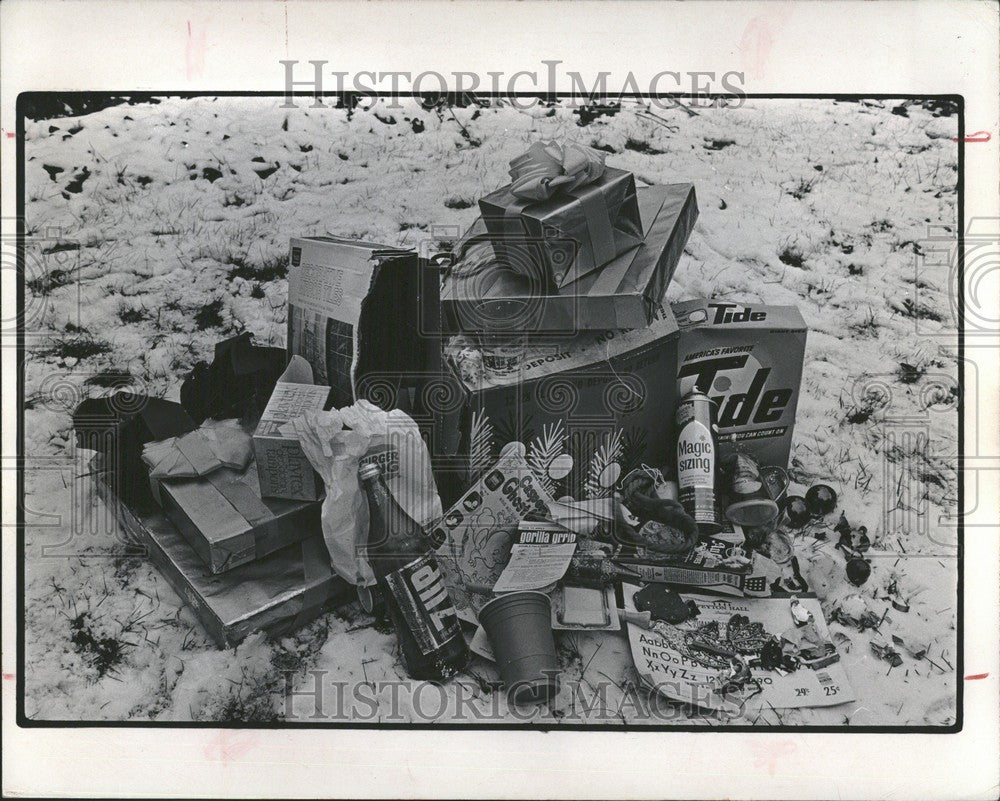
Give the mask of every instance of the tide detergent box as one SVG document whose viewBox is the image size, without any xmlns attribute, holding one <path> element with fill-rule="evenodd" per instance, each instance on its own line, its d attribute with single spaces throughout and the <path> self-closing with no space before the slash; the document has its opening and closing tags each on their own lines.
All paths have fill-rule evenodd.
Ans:
<svg viewBox="0 0 1000 801">
<path fill-rule="evenodd" d="M 679 398 L 695 387 L 717 403 L 720 453 L 723 457 L 736 451 L 749 453 L 763 466 L 774 465 L 787 468 L 790 453 L 802 373 L 807 328 L 797 307 L 752 305 L 701 299 L 674 304 L 671 308 L 679 330 L 677 362 L 677 389 Z"/>
</svg>

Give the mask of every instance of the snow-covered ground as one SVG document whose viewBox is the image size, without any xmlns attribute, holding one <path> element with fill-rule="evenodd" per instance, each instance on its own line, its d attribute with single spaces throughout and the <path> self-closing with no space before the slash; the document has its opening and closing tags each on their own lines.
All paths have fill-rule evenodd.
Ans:
<svg viewBox="0 0 1000 801">
<path fill-rule="evenodd" d="M 476 199 L 505 182 L 507 162 L 538 138 L 575 139 L 607 150 L 610 163 L 649 183 L 694 181 L 701 214 L 668 294 L 670 301 L 699 296 L 798 305 L 810 328 L 791 472 L 799 491 L 820 480 L 837 488 L 851 524 L 866 525 L 873 540 L 873 577 L 858 590 L 845 581 L 842 556 L 807 532 L 796 539 L 798 558 L 809 565 L 858 700 L 838 707 L 761 716 L 761 724 L 946 725 L 956 719 L 956 341 L 947 270 L 921 266 L 930 228 L 946 239 L 957 232 L 957 116 L 899 101 L 747 101 L 741 108 L 646 110 L 634 104 L 596 117 L 559 107 L 406 108 L 280 109 L 281 98 L 163 99 L 159 104 L 121 105 L 81 117 L 28 122 L 26 127 L 27 325 L 26 400 L 26 712 L 33 719 L 270 720 L 285 715 L 287 690 L 310 690 L 317 669 L 330 681 L 369 682 L 401 676 L 393 639 L 351 606 L 274 643 L 256 635 L 235 650 L 219 652 L 166 582 L 148 563 L 128 557 L 88 484 L 82 453 L 74 453 L 69 414 L 79 399 L 124 385 L 175 398 L 180 376 L 224 337 L 248 329 L 262 342 L 284 343 L 287 238 L 326 231 L 404 245 L 453 240 L 477 216 Z M 626 642 L 619 636 L 564 640 L 560 649 L 569 680 L 630 679 Z M 466 682 L 487 706 L 492 667 L 481 661 Z M 869 644 L 894 637 L 902 663 L 892 668 Z M 301 718 L 313 713 L 311 697 L 291 697 L 290 708 Z M 877 633 L 843 622 L 866 614 L 880 623 Z M 640 718 L 628 703 L 611 723 Z M 893 608 L 889 598 L 910 602 L 908 613 Z"/>
</svg>

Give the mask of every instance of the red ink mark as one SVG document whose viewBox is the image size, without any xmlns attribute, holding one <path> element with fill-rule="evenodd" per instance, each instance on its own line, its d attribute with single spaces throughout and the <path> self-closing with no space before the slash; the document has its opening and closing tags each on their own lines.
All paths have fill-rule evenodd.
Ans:
<svg viewBox="0 0 1000 801">
<path fill-rule="evenodd" d="M 778 765 L 782 758 L 795 752 L 798 748 L 793 741 L 784 740 L 777 742 L 755 745 L 753 749 L 756 753 L 756 757 L 754 761 L 754 767 L 765 768 L 770 776 L 774 776 Z"/>
<path fill-rule="evenodd" d="M 6 132 L 6 136 L 8 139 L 12 139 L 16 137 L 16 133 L 12 132 Z"/>
<path fill-rule="evenodd" d="M 774 42 L 774 38 L 771 24 L 765 17 L 757 16 L 751 19 L 747 25 L 740 40 L 741 61 L 747 68 L 752 77 L 758 78 L 763 75 L 767 59 Z"/>
<path fill-rule="evenodd" d="M 988 671 L 987 673 L 975 674 L 968 675 L 963 678 L 967 681 L 972 680 L 979 680 L 986 679 L 989 675 Z"/>
<path fill-rule="evenodd" d="M 4 680 L 10 681 L 15 679 L 15 674 L 13 673 L 3 673 L 2 675 Z"/>
<path fill-rule="evenodd" d="M 188 80 L 201 76 L 204 69 L 204 58 L 206 49 L 205 34 L 204 30 L 200 30 L 197 35 L 194 34 L 190 20 L 188 19 L 185 55 L 186 76 Z"/>
<path fill-rule="evenodd" d="M 224 730 L 219 732 L 218 736 L 207 744 L 204 751 L 206 758 L 216 760 L 226 764 L 236 761 L 251 750 L 256 747 L 258 738 L 257 734 L 252 732 L 241 734 L 230 733 Z"/>
<path fill-rule="evenodd" d="M 991 141 L 991 134 L 987 131 L 978 131 L 976 132 L 965 136 L 962 140 L 967 143 L 983 143 Z M 958 142 L 959 138 L 955 137 L 950 141 Z"/>
</svg>

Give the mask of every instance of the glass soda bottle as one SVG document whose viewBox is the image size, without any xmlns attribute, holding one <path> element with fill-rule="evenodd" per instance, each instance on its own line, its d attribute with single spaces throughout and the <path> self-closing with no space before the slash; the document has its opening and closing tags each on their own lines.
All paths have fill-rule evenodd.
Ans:
<svg viewBox="0 0 1000 801">
<path fill-rule="evenodd" d="M 451 678 L 468 664 L 469 653 L 454 606 L 450 598 L 429 538 L 424 531 L 398 504 L 388 491 L 379 465 L 367 462 L 359 468 L 359 477 L 368 497 L 370 521 L 367 555 L 377 582 L 378 589 L 387 607 L 395 629 L 406 671 L 414 679 L 437 681 Z"/>
</svg>

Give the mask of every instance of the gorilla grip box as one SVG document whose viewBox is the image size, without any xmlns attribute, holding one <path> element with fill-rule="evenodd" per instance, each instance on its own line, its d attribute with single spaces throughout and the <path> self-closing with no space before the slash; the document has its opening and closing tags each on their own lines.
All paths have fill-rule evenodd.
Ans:
<svg viewBox="0 0 1000 801">
<path fill-rule="evenodd" d="M 724 456 L 737 450 L 751 454 L 763 465 L 776 465 L 786 469 L 788 464 L 803 366 L 806 325 L 798 309 L 793 306 L 744 305 L 716 300 L 692 300 L 671 306 L 679 331 L 677 362 L 677 390 L 679 398 L 695 387 L 717 402 L 720 452 Z"/>
</svg>

